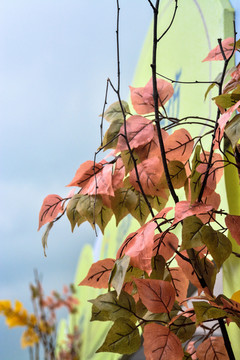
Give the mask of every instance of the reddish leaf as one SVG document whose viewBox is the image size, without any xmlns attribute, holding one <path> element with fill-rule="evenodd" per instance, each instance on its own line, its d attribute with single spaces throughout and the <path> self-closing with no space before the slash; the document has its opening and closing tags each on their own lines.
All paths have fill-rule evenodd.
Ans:
<svg viewBox="0 0 240 360">
<path fill-rule="evenodd" d="M 232 236 L 236 241 L 238 244 L 239 246 L 240 244 L 240 216 L 234 215 L 232 215 L 228 214 L 225 219 L 226 226 L 227 226 Z"/>
<path fill-rule="evenodd" d="M 231 107 L 225 112 L 222 114 L 218 120 L 219 125 L 220 129 L 224 129 L 226 124 L 230 118 L 233 112 L 239 108 L 240 104 L 240 99 L 236 104 Z"/>
<path fill-rule="evenodd" d="M 176 160 L 181 162 L 184 163 L 189 159 L 192 153 L 194 144 L 191 136 L 189 132 L 185 129 L 181 129 L 177 130 L 166 139 L 165 144 L 165 149 L 167 160 L 170 161 Z"/>
<path fill-rule="evenodd" d="M 154 231 L 156 226 L 154 222 L 149 222 L 144 225 L 136 232 L 131 234 L 127 237 L 117 253 L 117 258 L 121 257 L 125 254 L 131 257 L 130 264 L 141 269 L 145 271 L 150 275 L 152 270 L 151 265 L 152 251 L 153 245 Z"/>
<path fill-rule="evenodd" d="M 101 260 L 91 265 L 91 266 L 87 275 L 78 285 L 80 286 L 87 285 L 85 286 L 90 286 L 94 288 L 108 288 L 108 282 L 110 274 L 114 265 L 115 261 L 114 259 L 106 258 L 108 259 Z"/>
<path fill-rule="evenodd" d="M 172 207 L 168 207 L 163 209 L 153 218 L 156 219 L 165 219 L 168 212 L 174 208 Z"/>
<path fill-rule="evenodd" d="M 165 198 L 167 197 L 165 189 L 161 185 L 161 176 L 163 172 L 163 167 L 162 163 L 158 157 L 154 157 L 144 161 L 137 165 L 138 173 L 139 177 L 143 190 L 146 195 L 159 196 Z M 136 190 L 140 191 L 140 189 L 135 169 L 130 172 L 129 182 L 133 185 Z"/>
<path fill-rule="evenodd" d="M 54 194 L 50 195 L 48 195 L 44 200 L 41 208 L 39 214 L 39 224 L 38 231 L 45 224 L 50 222 L 56 219 L 59 213 L 63 214 L 64 208 L 64 204 L 62 203 L 64 199 L 58 195 Z"/>
<path fill-rule="evenodd" d="M 175 224 L 179 222 L 185 218 L 189 216 L 206 213 L 211 210 L 212 210 L 213 206 L 211 205 L 206 205 L 201 203 L 197 203 L 197 202 L 191 205 L 192 204 L 188 201 L 179 201 L 175 206 L 175 216 L 174 220 L 172 224 Z"/>
<path fill-rule="evenodd" d="M 157 254 L 163 256 L 163 257 L 166 261 L 170 259 L 173 255 L 175 252 L 175 250 L 173 250 L 178 248 L 178 239 L 176 235 L 172 233 L 166 233 L 162 232 L 164 233 L 156 234 L 154 237 L 154 242 L 153 255 L 156 256 Z"/>
<path fill-rule="evenodd" d="M 178 255 L 177 254 L 175 258 L 179 266 L 182 270 L 184 274 L 191 283 L 196 287 L 201 290 L 202 290 L 202 288 L 198 279 L 195 273 L 191 264 L 187 261 L 183 259 Z M 188 258 L 187 251 L 185 250 L 180 253 L 187 258 Z"/>
<path fill-rule="evenodd" d="M 136 152 L 140 160 L 143 161 L 149 158 L 157 156 L 161 158 L 161 153 L 159 143 L 158 135 L 155 125 L 154 127 L 154 136 L 150 142 L 147 142 L 141 146 L 136 149 Z M 164 142 L 164 144 L 169 135 L 165 130 L 161 129 L 162 137 Z"/>
<path fill-rule="evenodd" d="M 163 326 L 155 323 L 145 325 L 144 330 L 143 339 L 144 337 L 144 353 L 147 360 L 182 360 L 184 355 L 181 343 L 178 337 L 169 330 L 169 328 Z"/>
<path fill-rule="evenodd" d="M 215 189 L 217 184 L 220 180 L 223 174 L 223 162 L 222 157 L 221 155 L 217 153 L 213 153 L 212 164 L 207 181 L 206 187 L 204 193 L 204 195 L 210 195 Z M 203 174 L 207 171 L 208 165 L 209 156 L 209 152 L 205 152 L 204 154 L 202 153 L 200 154 L 200 158 L 201 164 L 197 166 L 196 171 L 202 174 Z M 203 182 L 204 176 L 204 175 L 201 178 L 201 183 Z"/>
<path fill-rule="evenodd" d="M 202 62 L 208 61 L 219 60 L 224 60 L 221 49 L 219 45 L 218 44 L 215 48 L 210 51 L 208 55 Z M 235 38 L 230 37 L 225 39 L 221 42 L 221 43 L 225 56 L 228 59 L 231 55 L 233 49 L 234 39 Z M 235 49 L 234 52 L 236 51 Z"/>
<path fill-rule="evenodd" d="M 153 92 L 152 77 L 145 87 L 134 88 L 130 86 L 131 98 L 132 104 L 135 111 L 139 114 L 145 114 L 149 113 L 154 112 L 154 105 Z M 157 79 L 157 88 L 159 100 L 158 101 L 158 106 L 160 107 L 164 105 L 173 95 L 174 91 L 172 84 L 162 79 Z"/>
<path fill-rule="evenodd" d="M 107 164 L 103 166 L 103 167 L 99 172 L 91 177 L 88 182 L 82 189 L 81 193 L 84 194 L 93 195 L 97 194 L 104 195 L 114 196 L 114 192 L 112 184 L 112 171 L 113 165 L 111 164 Z"/>
<path fill-rule="evenodd" d="M 189 281 L 185 275 L 183 271 L 180 267 L 174 267 L 169 269 L 171 277 L 171 281 L 175 290 L 176 296 L 176 300 L 180 303 L 184 301 L 187 297 L 187 292 L 189 284 Z"/>
<path fill-rule="evenodd" d="M 112 184 L 114 191 L 120 188 L 123 188 L 124 186 L 123 181 L 125 174 L 125 168 L 122 159 L 119 157 L 116 162 L 113 175 L 112 178 Z"/>
<path fill-rule="evenodd" d="M 196 352 L 197 356 L 199 360 L 225 360 L 229 359 L 224 342 L 223 338 L 221 337 L 214 337 L 212 336 L 199 345 Z"/>
<path fill-rule="evenodd" d="M 203 195 L 203 203 L 207 205 L 211 205 L 213 208 L 213 209 L 217 210 L 219 207 L 221 200 L 221 198 L 219 194 L 214 191 L 215 192 L 211 193 L 212 194 L 205 197 Z M 198 215 L 198 216 L 201 220 L 203 223 L 207 223 L 209 220 L 210 219 L 210 221 L 214 221 L 216 215 L 214 212 L 210 217 L 209 214 L 202 215 Z"/>
<path fill-rule="evenodd" d="M 131 149 L 137 148 L 140 146 L 145 144 L 149 142 L 153 139 L 154 135 L 154 127 L 151 120 L 148 119 L 141 116 L 135 115 L 129 118 L 126 123 L 127 138 Z M 118 144 L 116 150 L 116 152 L 127 150 L 128 150 L 128 148 L 126 140 L 123 136 L 119 136 Z M 120 134 L 124 135 L 125 133 L 124 125 L 123 124 L 120 130 Z"/>
<path fill-rule="evenodd" d="M 147 308 L 150 311 L 154 313 L 169 313 L 173 306 L 175 299 L 175 292 L 173 286 L 169 282 L 161 280 L 151 279 L 133 279 L 137 286 L 139 295 L 142 302 Z"/>
<path fill-rule="evenodd" d="M 89 180 L 103 168 L 103 164 L 101 161 L 99 164 L 95 164 L 95 167 L 93 161 L 91 161 L 89 160 L 80 165 L 80 166 L 76 172 L 76 173 L 72 181 L 66 186 L 73 186 L 84 187 Z"/>
</svg>

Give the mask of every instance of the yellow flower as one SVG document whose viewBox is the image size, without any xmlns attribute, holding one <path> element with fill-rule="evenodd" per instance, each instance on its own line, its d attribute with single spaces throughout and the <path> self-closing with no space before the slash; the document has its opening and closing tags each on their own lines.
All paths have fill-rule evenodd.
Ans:
<svg viewBox="0 0 240 360">
<path fill-rule="evenodd" d="M 240 290 L 239 290 L 234 293 L 233 294 L 231 298 L 233 300 L 240 303 Z"/>
<path fill-rule="evenodd" d="M 39 342 L 39 338 L 35 331 L 31 328 L 27 328 L 23 333 L 21 339 L 21 344 L 22 348 L 25 348 L 29 346 L 33 346 L 34 344 Z"/>
</svg>

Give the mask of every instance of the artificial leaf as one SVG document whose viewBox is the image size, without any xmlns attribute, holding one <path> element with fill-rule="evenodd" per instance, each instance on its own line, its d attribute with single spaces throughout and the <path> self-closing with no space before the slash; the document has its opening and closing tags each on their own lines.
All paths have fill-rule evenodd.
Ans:
<svg viewBox="0 0 240 360">
<path fill-rule="evenodd" d="M 187 178 L 185 168 L 182 162 L 178 161 L 170 161 L 168 164 L 168 169 L 170 177 L 172 184 L 175 189 L 178 189 L 184 186 L 185 183 Z M 165 175 L 164 173 L 165 186 L 167 187 L 167 184 Z"/>
<path fill-rule="evenodd" d="M 126 239 L 118 251 L 117 258 L 121 257 L 123 253 L 131 257 L 130 265 L 146 271 L 149 276 L 152 270 L 151 265 L 153 242 L 155 226 L 156 226 L 154 222 L 149 222 L 144 225 L 135 233 L 130 234 Z"/>
<path fill-rule="evenodd" d="M 104 151 L 108 149 L 115 149 L 117 145 L 118 141 L 118 137 L 117 136 L 123 123 L 123 120 L 121 119 L 116 119 L 118 120 L 114 120 L 110 125 L 104 136 L 101 148 L 103 147 L 105 149 L 103 149 Z"/>
<path fill-rule="evenodd" d="M 175 224 L 190 216 L 199 214 L 206 213 L 211 210 L 212 210 L 212 206 L 210 205 L 206 205 L 202 203 L 195 202 L 195 203 L 191 205 L 192 204 L 188 201 L 179 201 L 175 206 L 175 215 L 174 220 L 172 224 Z"/>
<path fill-rule="evenodd" d="M 133 353 L 137 351 L 141 345 L 141 339 L 138 328 L 136 326 L 130 319 L 120 318 L 115 321 L 113 325 L 109 331 L 103 344 L 96 352 L 110 352 L 122 354 L 129 354 Z"/>
<path fill-rule="evenodd" d="M 166 157 L 168 161 L 179 161 L 183 163 L 184 163 L 189 160 L 189 159 L 192 154 L 193 148 L 193 144 L 194 146 L 193 140 L 189 132 L 185 129 L 179 129 L 175 131 L 168 137 L 167 138 L 165 142 L 165 149 Z"/>
<path fill-rule="evenodd" d="M 64 211 L 64 206 L 63 201 L 66 199 L 64 199 L 58 195 L 54 194 L 50 195 L 48 195 L 43 201 L 39 214 L 39 224 L 38 231 L 45 224 L 51 222 L 56 219 L 58 215 L 63 213 Z"/>
<path fill-rule="evenodd" d="M 185 275 L 183 271 L 180 267 L 172 267 L 168 269 L 169 271 L 169 276 L 167 276 L 165 280 L 169 280 L 172 284 L 174 288 L 176 297 L 176 299 L 180 305 L 187 297 L 187 293 L 189 285 L 189 281 Z"/>
<path fill-rule="evenodd" d="M 173 250 L 178 248 L 178 239 L 176 235 L 170 232 L 165 232 L 157 234 L 154 237 L 154 241 L 153 254 L 160 255 L 167 261 L 168 260 L 174 255 L 175 251 L 176 250 Z"/>
<path fill-rule="evenodd" d="M 228 38 L 227 38 L 222 41 L 221 42 L 222 48 L 226 58 L 227 59 L 230 57 L 233 51 L 234 38 L 230 37 Z M 208 55 L 202 62 L 208 61 L 219 60 L 224 60 L 224 58 L 219 44 L 215 48 L 210 51 Z M 235 49 L 234 52 L 236 51 Z"/>
<path fill-rule="evenodd" d="M 197 347 L 197 349 L 196 353 L 199 360 L 207 360 L 205 359 L 212 360 L 225 360 L 229 359 L 225 345 L 222 337 L 215 337 L 211 336 Z"/>
<path fill-rule="evenodd" d="M 192 338 L 196 330 L 196 327 L 195 322 L 192 321 L 189 317 L 181 316 L 180 316 L 170 325 L 170 329 L 180 340 L 183 343 Z"/>
<path fill-rule="evenodd" d="M 239 328 L 240 328 L 240 304 L 239 302 L 232 299 L 230 299 L 223 295 L 219 295 L 216 300 L 216 303 L 221 305 L 220 306 L 220 307 L 227 312 L 229 318 L 236 323 Z"/>
<path fill-rule="evenodd" d="M 161 280 L 151 279 L 134 279 L 137 286 L 139 295 L 143 303 L 147 308 L 149 310 L 154 313 L 169 313 L 173 306 L 175 299 L 175 292 L 173 286 L 169 282 Z"/>
<path fill-rule="evenodd" d="M 130 150 L 132 151 L 126 150 L 121 152 L 121 158 L 125 168 L 125 175 L 127 175 L 133 168 L 134 170 L 135 165 L 137 165 L 140 161 L 137 153 L 135 149 Z"/>
<path fill-rule="evenodd" d="M 161 183 L 161 176 L 163 172 L 163 167 L 162 163 L 158 157 L 153 157 L 144 161 L 137 165 L 138 177 L 134 168 L 130 173 L 129 181 L 132 185 L 137 191 L 141 191 L 139 182 L 140 182 L 143 190 L 146 195 L 159 196 L 166 198 L 166 190 L 165 192 L 166 184 L 164 187 Z"/>
<path fill-rule="evenodd" d="M 236 94 L 230 93 L 232 94 L 222 94 L 213 98 L 214 101 L 215 99 L 215 103 L 221 108 L 226 109 L 231 107 L 237 103 L 240 99 L 240 94 Z"/>
<path fill-rule="evenodd" d="M 116 227 L 122 219 L 132 211 L 135 209 L 138 203 L 138 197 L 136 193 L 131 188 L 122 188 L 115 191 L 115 195 L 112 199 L 112 209 L 116 219 Z"/>
<path fill-rule="evenodd" d="M 193 303 L 194 309 L 196 316 L 197 322 L 196 320 L 197 326 L 205 321 L 212 320 L 216 319 L 223 318 L 227 317 L 227 312 L 217 307 L 213 306 L 208 303 L 204 301 L 194 301 Z"/>
<path fill-rule="evenodd" d="M 143 336 L 144 340 L 144 353 L 147 360 L 182 360 L 184 355 L 180 340 L 178 338 L 175 334 L 171 332 L 169 328 L 155 323 L 145 325 L 144 330 Z"/>
<path fill-rule="evenodd" d="M 151 262 L 152 271 L 150 277 L 151 279 L 155 279 L 162 280 L 164 276 L 165 269 L 166 263 L 164 258 L 160 255 L 155 255 L 157 256 L 152 257 Z"/>
<path fill-rule="evenodd" d="M 137 148 L 142 145 L 146 143 L 151 141 L 154 136 L 154 127 L 151 120 L 148 119 L 139 115 L 132 115 L 126 122 L 126 135 L 125 132 L 125 125 L 122 125 L 119 134 L 122 134 L 122 136 L 120 135 L 118 140 L 118 144 L 116 150 L 116 151 L 120 151 L 129 150 L 128 143 L 131 149 Z"/>
<path fill-rule="evenodd" d="M 81 195 L 76 205 L 76 211 L 79 213 L 80 217 L 86 218 L 87 221 L 94 227 L 96 222 L 96 218 L 102 208 L 102 201 L 100 197 L 98 196 L 94 197 L 96 196 Z"/>
<path fill-rule="evenodd" d="M 189 249 L 194 248 L 199 246 L 203 246 L 203 243 L 201 237 L 201 233 L 199 233 L 204 225 L 203 225 L 202 221 L 197 217 L 195 216 L 192 216 L 188 217 L 183 220 L 182 235 L 182 243 L 180 248 L 180 252 L 181 251 L 185 249 Z"/>
<path fill-rule="evenodd" d="M 192 170 L 190 178 L 190 182 L 191 198 L 191 203 L 194 203 L 197 199 L 198 198 L 201 187 L 201 174 L 196 171 L 197 167 L 201 162 L 200 158 L 201 146 L 199 145 L 197 145 L 195 149 L 194 155 L 192 161 Z"/>
<path fill-rule="evenodd" d="M 112 182 L 112 176 L 113 164 L 105 164 L 101 170 L 100 169 L 98 173 L 93 174 L 91 178 L 89 180 L 83 187 L 81 191 L 82 194 L 96 195 L 97 194 L 112 196 L 114 196 L 114 192 Z"/>
<path fill-rule="evenodd" d="M 232 114 L 235 110 L 237 110 L 240 105 L 240 101 L 239 101 L 234 105 L 232 106 L 225 112 L 219 117 L 218 121 L 220 128 L 220 129 L 224 129 Z"/>
<path fill-rule="evenodd" d="M 107 288 L 108 286 L 109 277 L 113 268 L 115 260 L 110 258 L 105 259 L 97 261 L 96 263 L 92 264 L 89 270 L 87 276 L 77 285 L 81 286 L 85 285 L 86 286 L 90 286 L 96 288 Z"/>
<path fill-rule="evenodd" d="M 86 221 L 86 219 L 80 216 L 79 212 L 76 209 L 76 207 L 78 202 L 82 196 L 81 194 L 75 194 L 69 202 L 66 209 L 67 216 L 71 224 L 71 227 L 72 231 L 73 231 L 77 223 L 79 226 L 81 221 Z"/>
<path fill-rule="evenodd" d="M 239 246 L 240 244 L 240 230 L 239 232 L 240 226 L 240 216 L 236 215 L 232 215 L 228 214 L 225 218 L 225 222 L 232 236 L 236 241 Z"/>
<path fill-rule="evenodd" d="M 118 296 L 120 295 L 123 285 L 125 278 L 126 272 L 127 272 L 130 260 L 130 257 L 127 255 L 125 255 L 121 258 L 116 260 L 114 266 L 110 275 L 109 282 L 109 286 L 112 286 L 116 291 Z"/>
<path fill-rule="evenodd" d="M 44 252 L 44 256 L 46 256 L 46 254 L 47 242 L 49 233 L 53 225 L 53 222 L 50 222 L 47 226 L 44 233 L 42 237 L 42 244 Z"/>
<path fill-rule="evenodd" d="M 83 188 L 88 182 L 92 177 L 96 176 L 97 173 L 102 170 L 103 166 L 103 164 L 102 162 L 98 163 L 94 163 L 93 161 L 89 160 L 80 165 L 80 166 L 76 172 L 76 173 L 73 179 L 68 186 L 77 186 Z"/>
<path fill-rule="evenodd" d="M 114 171 L 112 177 L 112 184 L 114 191 L 118 189 L 123 187 L 123 181 L 125 174 L 125 168 L 122 160 L 121 157 L 118 157 L 115 164 L 114 169 Z"/>
<path fill-rule="evenodd" d="M 240 114 L 239 114 L 235 116 L 234 117 L 231 121 L 226 124 L 225 129 L 225 133 L 231 142 L 231 144 L 234 151 L 236 147 L 240 138 Z"/>
<path fill-rule="evenodd" d="M 133 297 L 126 292 L 122 290 L 119 298 L 116 291 L 111 291 L 107 293 L 100 295 L 95 299 L 89 300 L 94 306 L 98 311 L 104 311 L 107 318 L 104 320 L 109 320 L 114 321 L 121 317 L 129 318 L 135 314 L 136 310 L 136 306 Z"/>
<path fill-rule="evenodd" d="M 219 194 L 214 191 L 209 195 L 203 196 L 202 200 L 204 204 L 213 206 L 213 209 L 217 210 L 218 209 L 221 202 L 221 198 Z M 204 224 L 209 222 L 214 222 L 214 220 L 216 216 L 216 214 L 211 212 L 210 214 L 201 214 L 203 215 L 198 214 L 199 219 L 200 219 Z"/>
<path fill-rule="evenodd" d="M 152 77 L 144 87 L 140 87 L 136 88 L 130 86 L 131 99 L 134 110 L 139 114 L 145 114 L 149 113 L 154 112 L 153 86 L 152 81 Z M 158 104 L 159 107 L 161 107 L 173 96 L 174 90 L 172 84 L 162 79 L 157 79 Z"/>
<path fill-rule="evenodd" d="M 130 112 L 129 106 L 127 102 L 123 100 L 121 100 L 121 104 L 120 105 L 119 101 L 115 102 L 108 107 L 108 108 L 104 113 L 103 117 L 109 122 L 119 121 L 119 120 L 123 122 L 124 117 L 123 115 L 123 111 L 126 117 L 126 115 L 131 113 Z"/>
<path fill-rule="evenodd" d="M 100 208 L 102 209 L 96 214 L 95 218 L 95 222 L 99 227 L 101 230 L 103 234 L 105 229 L 105 228 L 109 222 L 113 214 L 112 209 L 108 208 L 108 207 L 104 205 Z"/>
<path fill-rule="evenodd" d="M 145 224 L 150 212 L 149 208 L 143 196 L 140 192 L 136 191 L 135 192 L 137 198 L 136 205 L 135 207 L 128 208 L 131 214 L 139 223 L 141 225 Z M 149 198 L 147 195 L 147 199 L 149 200 Z"/>
<path fill-rule="evenodd" d="M 229 239 L 223 234 L 218 231 L 215 231 L 211 226 L 205 225 L 200 229 L 198 233 L 201 238 L 203 243 L 206 245 L 214 260 L 219 270 L 223 263 L 229 256 L 232 252 L 232 245 Z"/>
</svg>

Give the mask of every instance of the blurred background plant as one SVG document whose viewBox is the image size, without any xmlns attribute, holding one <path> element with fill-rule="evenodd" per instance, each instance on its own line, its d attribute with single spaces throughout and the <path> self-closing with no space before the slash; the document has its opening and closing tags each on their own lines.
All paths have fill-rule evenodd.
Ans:
<svg viewBox="0 0 240 360">
<path fill-rule="evenodd" d="M 34 284 L 30 284 L 31 297 L 33 308 L 33 313 L 29 313 L 24 307 L 22 303 L 17 299 L 14 306 L 10 300 L 0 300 L 0 314 L 5 316 L 6 322 L 9 328 L 20 326 L 24 328 L 21 338 L 21 346 L 23 349 L 28 347 L 30 360 L 39 360 L 42 352 L 44 360 L 80 360 L 79 356 L 81 343 L 81 335 L 76 325 L 71 332 L 66 334 L 65 339 L 60 342 L 56 345 L 57 331 L 58 322 L 57 317 L 57 310 L 63 308 L 67 309 L 68 314 L 75 314 L 79 301 L 75 295 L 76 290 L 73 284 L 69 286 L 64 285 L 61 295 L 58 291 L 52 291 L 50 295 L 45 296 L 41 282 L 37 272 L 35 270 L 35 279 Z"/>
</svg>

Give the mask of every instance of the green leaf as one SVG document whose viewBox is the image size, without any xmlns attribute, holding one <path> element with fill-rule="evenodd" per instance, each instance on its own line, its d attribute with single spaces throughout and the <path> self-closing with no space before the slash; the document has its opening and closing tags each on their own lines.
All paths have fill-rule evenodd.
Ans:
<svg viewBox="0 0 240 360">
<path fill-rule="evenodd" d="M 201 234 L 202 238 L 202 242 L 206 245 L 216 264 L 219 270 L 224 261 L 229 257 L 229 256 L 232 252 L 232 245 L 229 239 L 223 234 L 218 231 L 216 231 L 210 226 L 205 224 L 199 232 L 199 236 Z"/>
<path fill-rule="evenodd" d="M 72 233 L 74 229 L 76 224 L 81 225 L 77 223 L 81 221 L 81 217 L 79 213 L 76 209 L 77 204 L 80 199 L 83 195 L 79 194 L 77 194 L 73 196 L 69 202 L 66 209 L 67 216 L 71 224 Z M 87 220 L 82 218 L 83 222 Z"/>
<path fill-rule="evenodd" d="M 151 275 L 150 276 L 151 279 L 157 279 L 162 280 L 164 276 L 165 268 L 166 263 L 164 257 L 160 255 L 157 255 L 153 257 L 151 261 L 152 271 Z"/>
<path fill-rule="evenodd" d="M 134 300 L 132 296 L 127 293 L 122 291 L 119 298 L 116 291 L 112 291 L 105 294 L 100 295 L 95 299 L 89 300 L 94 306 L 94 311 L 104 311 L 105 320 L 110 320 L 114 321 L 120 317 L 124 317 L 129 318 L 135 314 L 136 310 L 136 305 Z"/>
<path fill-rule="evenodd" d="M 190 178 L 191 199 L 191 203 L 193 203 L 197 200 L 201 187 L 201 175 L 200 173 L 196 171 L 197 166 L 201 163 L 200 157 L 201 147 L 202 146 L 198 145 L 195 150 L 194 155 L 192 162 L 192 172 Z"/>
<path fill-rule="evenodd" d="M 170 325 L 170 330 L 178 336 L 178 337 L 182 343 L 188 341 L 186 340 L 191 339 L 196 330 L 196 327 L 195 322 L 194 322 L 189 318 L 190 317 L 180 316 Z"/>
<path fill-rule="evenodd" d="M 198 217 L 194 216 L 189 216 L 191 217 L 188 217 L 183 220 L 182 235 L 182 244 L 180 248 L 180 251 L 197 247 L 203 245 L 201 231 L 202 227 L 204 226 L 202 222 Z"/>
<path fill-rule="evenodd" d="M 109 122 L 112 122 L 116 120 L 123 120 L 123 114 L 122 109 L 119 102 L 117 101 L 110 105 L 104 114 L 104 118 Z M 130 114 L 130 110 L 127 102 L 123 100 L 121 102 L 125 115 Z"/>
<path fill-rule="evenodd" d="M 222 318 L 228 316 L 227 312 L 223 310 L 213 306 L 206 302 L 202 301 L 194 301 L 193 304 L 197 320 L 197 325 L 205 321 L 210 320 Z"/>
<path fill-rule="evenodd" d="M 118 136 L 121 127 L 123 123 L 123 119 L 115 119 L 110 125 L 104 136 L 103 140 L 103 144 L 100 148 L 104 147 L 104 151 L 108 149 L 115 149 L 117 145 L 118 139 L 117 134 Z"/>
<path fill-rule="evenodd" d="M 77 203 L 76 208 L 76 209 L 80 216 L 82 216 L 86 218 L 93 227 L 94 227 L 94 223 L 96 222 L 96 217 L 101 210 L 102 206 L 102 201 L 100 196 L 83 195 L 82 194 Z"/>
<path fill-rule="evenodd" d="M 170 161 L 168 165 L 169 174 L 172 182 L 173 187 L 176 189 L 183 187 L 187 178 L 185 168 L 182 162 L 178 161 Z M 166 188 L 167 186 L 167 184 L 165 174 L 164 175 L 164 183 L 166 183 Z"/>
<path fill-rule="evenodd" d="M 118 189 L 115 191 L 115 195 L 112 200 L 112 209 L 116 219 L 116 226 L 118 225 L 120 221 L 132 211 L 136 208 L 138 200 L 138 198 L 136 192 L 129 188 L 120 188 L 122 189 Z"/>
<path fill-rule="evenodd" d="M 124 318 L 120 318 L 115 321 L 113 325 L 109 331 L 103 344 L 96 352 L 111 352 L 123 354 L 131 354 L 137 351 L 141 345 L 141 338 L 138 329 L 132 321 L 128 319 Z"/>
<path fill-rule="evenodd" d="M 229 108 L 237 103 L 240 99 L 240 94 L 232 92 L 234 93 L 230 94 L 223 94 L 213 98 L 218 106 L 220 106 L 224 108 Z"/>
<path fill-rule="evenodd" d="M 121 156 L 123 163 L 125 167 L 125 175 L 127 175 L 134 167 L 134 162 L 132 158 L 131 154 L 129 150 L 125 150 L 121 152 Z M 132 149 L 131 151 L 134 158 L 136 162 L 136 164 L 138 164 L 140 163 L 140 159 L 136 152 L 136 150 Z"/>
<path fill-rule="evenodd" d="M 110 220 L 113 214 L 112 209 L 108 208 L 107 206 L 103 205 L 100 210 L 96 215 L 95 218 L 95 222 L 99 227 L 101 230 L 103 234 L 105 229 L 105 228 Z"/>
<path fill-rule="evenodd" d="M 137 197 L 136 205 L 135 208 L 131 209 L 130 210 L 131 215 L 138 221 L 141 226 L 144 225 L 150 212 L 150 211 L 142 194 L 136 190 L 134 191 Z"/>
<path fill-rule="evenodd" d="M 119 298 L 119 294 L 120 295 L 124 281 L 127 270 L 129 266 L 130 258 L 128 255 L 125 255 L 121 258 L 116 260 L 114 266 L 110 275 L 109 282 L 109 286 L 112 286 L 116 291 Z"/>
<path fill-rule="evenodd" d="M 44 251 L 44 256 L 46 256 L 46 252 L 47 244 L 48 236 L 50 231 L 53 226 L 53 221 L 49 223 L 48 224 L 43 234 L 42 239 L 42 244 Z"/>
<path fill-rule="evenodd" d="M 234 117 L 231 121 L 226 124 L 225 129 L 225 133 L 231 142 L 233 150 L 234 149 L 235 149 L 240 138 L 240 114 L 239 114 L 235 116 Z"/>
</svg>

